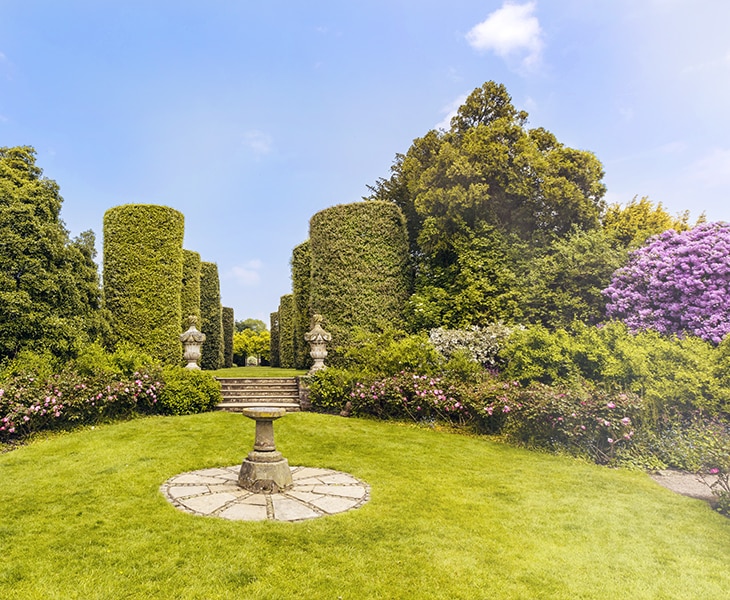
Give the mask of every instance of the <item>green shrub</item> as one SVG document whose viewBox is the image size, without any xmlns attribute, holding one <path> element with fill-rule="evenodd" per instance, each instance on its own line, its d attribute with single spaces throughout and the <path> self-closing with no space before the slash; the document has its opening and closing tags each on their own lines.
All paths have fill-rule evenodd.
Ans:
<svg viewBox="0 0 730 600">
<path fill-rule="evenodd" d="M 223 364 L 224 341 L 223 336 L 222 312 L 218 269 L 216 263 L 201 262 L 201 331 L 206 335 L 206 339 L 202 346 L 200 366 L 204 369 L 213 370 L 221 368 Z"/>
<path fill-rule="evenodd" d="M 177 364 L 181 357 L 180 333 L 181 313 L 181 286 L 183 263 L 184 216 L 172 208 L 154 205 L 136 205 L 130 204 L 109 209 L 104 216 L 104 302 L 110 314 L 112 334 L 119 340 L 134 344 L 157 359 L 168 364 Z"/>
<path fill-rule="evenodd" d="M 314 411 L 339 414 L 350 399 L 350 394 L 356 384 L 362 377 L 359 372 L 337 367 L 329 367 L 303 379 L 309 387 L 309 399 Z"/>
<path fill-rule="evenodd" d="M 316 213 L 310 221 L 311 277 L 311 294 L 312 312 L 323 315 L 328 331 L 333 334 L 333 348 L 347 346 L 351 330 L 357 326 L 374 331 L 387 327 L 403 329 L 405 325 L 404 311 L 409 296 L 411 280 L 409 271 L 407 234 L 403 215 L 398 207 L 388 202 L 370 201 L 335 206 Z"/>
<path fill-rule="evenodd" d="M 214 409 L 221 401 L 220 385 L 213 375 L 199 370 L 187 369 L 180 367 L 166 367 L 163 371 L 164 387 L 159 396 L 159 409 L 163 414 L 178 415 L 198 413 Z"/>
<path fill-rule="evenodd" d="M 230 368 L 233 364 L 233 337 L 235 329 L 234 308 L 222 307 L 222 322 L 224 355 L 223 366 L 225 368 Z"/>
<path fill-rule="evenodd" d="M 444 363 L 425 332 L 409 335 L 404 332 L 391 328 L 378 332 L 373 332 L 356 326 L 351 333 L 351 342 L 347 349 L 339 353 L 344 356 L 339 362 L 350 368 L 373 377 L 392 375 L 404 370 L 424 374 L 437 374 L 441 372 Z"/>
<path fill-rule="evenodd" d="M 278 343 L 279 365 L 282 368 L 295 368 L 294 323 L 295 314 L 294 299 L 292 294 L 288 294 L 281 297 L 278 313 Z"/>
<path fill-rule="evenodd" d="M 200 318 L 201 274 L 201 259 L 199 253 L 184 249 L 183 252 L 183 266 L 181 290 L 181 332 L 186 331 L 189 327 L 189 317 L 194 316 L 198 318 L 198 327 L 201 322 Z"/>
<path fill-rule="evenodd" d="M 55 372 L 60 369 L 61 363 L 49 350 L 41 351 L 21 350 L 14 359 L 4 361 L 0 370 L 0 381 L 8 380 L 19 376 L 24 376 L 33 377 L 39 379 L 45 379 L 51 376 Z"/>
</svg>

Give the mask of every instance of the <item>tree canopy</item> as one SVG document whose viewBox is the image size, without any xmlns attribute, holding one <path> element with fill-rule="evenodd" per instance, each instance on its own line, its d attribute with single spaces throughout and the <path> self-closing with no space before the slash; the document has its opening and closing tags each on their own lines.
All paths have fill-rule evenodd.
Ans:
<svg viewBox="0 0 730 600">
<path fill-rule="evenodd" d="M 415 289 L 410 308 L 413 328 L 442 326 L 451 327 L 485 324 L 499 319 L 518 320 L 522 313 L 513 285 L 523 274 L 527 259 L 560 238 L 599 227 L 604 209 L 603 166 L 591 152 L 573 149 L 559 143 L 555 136 L 543 128 L 527 129 L 527 113 L 516 109 L 504 86 L 491 81 L 474 90 L 454 116 L 449 131 L 431 131 L 414 141 L 408 152 L 396 156 L 389 179 L 379 179 L 371 189 L 370 200 L 384 200 L 398 204 L 406 218 L 412 263 L 415 273 Z"/>
<path fill-rule="evenodd" d="M 56 182 L 44 177 L 42 169 L 36 165 L 34 148 L 28 146 L 0 148 L 0 358 L 13 357 L 22 349 L 47 350 L 59 356 L 71 355 L 80 342 L 101 330 L 100 307 L 101 295 L 96 264 L 93 232 L 87 231 L 72 241 L 59 215 L 63 200 Z"/>
</svg>

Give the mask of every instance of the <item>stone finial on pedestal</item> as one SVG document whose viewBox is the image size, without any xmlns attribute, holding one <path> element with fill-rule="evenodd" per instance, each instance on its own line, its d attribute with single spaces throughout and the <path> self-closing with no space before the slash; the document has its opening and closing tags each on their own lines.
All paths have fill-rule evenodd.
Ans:
<svg viewBox="0 0 730 600">
<path fill-rule="evenodd" d="M 193 315 L 188 316 L 189 325 L 189 329 L 179 336 L 183 345 L 184 349 L 183 357 L 187 362 L 185 369 L 201 369 L 197 363 L 201 357 L 201 347 L 206 338 L 205 334 L 196 329 L 197 317 Z"/>
<path fill-rule="evenodd" d="M 312 330 L 304 334 L 304 340 L 310 344 L 310 356 L 315 360 L 308 374 L 311 375 L 320 370 L 325 368 L 324 360 L 328 353 L 326 349 L 326 344 L 332 340 L 332 336 L 322 328 L 323 316 L 316 313 L 313 317 L 313 325 Z"/>
</svg>

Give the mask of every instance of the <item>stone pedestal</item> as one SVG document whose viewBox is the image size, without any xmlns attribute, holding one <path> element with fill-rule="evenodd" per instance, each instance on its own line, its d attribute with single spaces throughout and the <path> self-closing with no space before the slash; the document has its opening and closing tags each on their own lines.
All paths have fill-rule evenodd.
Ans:
<svg viewBox="0 0 730 600">
<path fill-rule="evenodd" d="M 310 355 L 314 361 L 308 375 L 312 375 L 318 371 L 325 368 L 324 360 L 327 356 L 326 344 L 332 340 L 332 336 L 322 328 L 323 317 L 316 313 L 313 317 L 313 325 L 312 330 L 304 334 L 304 340 L 310 344 Z"/>
<path fill-rule="evenodd" d="M 293 483 L 290 468 L 287 460 L 275 449 L 273 421 L 285 415 L 286 411 L 282 408 L 260 407 L 262 408 L 245 408 L 242 414 L 256 421 L 255 439 L 254 448 L 243 462 L 239 473 L 238 484 L 245 489 L 256 492 L 277 493 L 291 487 Z"/>
</svg>

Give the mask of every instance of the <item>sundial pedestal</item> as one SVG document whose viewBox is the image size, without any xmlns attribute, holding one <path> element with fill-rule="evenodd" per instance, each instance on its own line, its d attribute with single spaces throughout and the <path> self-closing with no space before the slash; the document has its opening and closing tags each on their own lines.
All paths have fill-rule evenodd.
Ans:
<svg viewBox="0 0 730 600">
<path fill-rule="evenodd" d="M 245 408 L 242 414 L 256 421 L 255 439 L 254 448 L 243 462 L 239 474 L 238 483 L 240 487 L 258 493 L 277 493 L 292 487 L 293 483 L 290 467 L 287 460 L 276 450 L 274 440 L 273 421 L 285 415 L 286 411 L 282 408 L 260 407 L 262 408 Z"/>
</svg>

